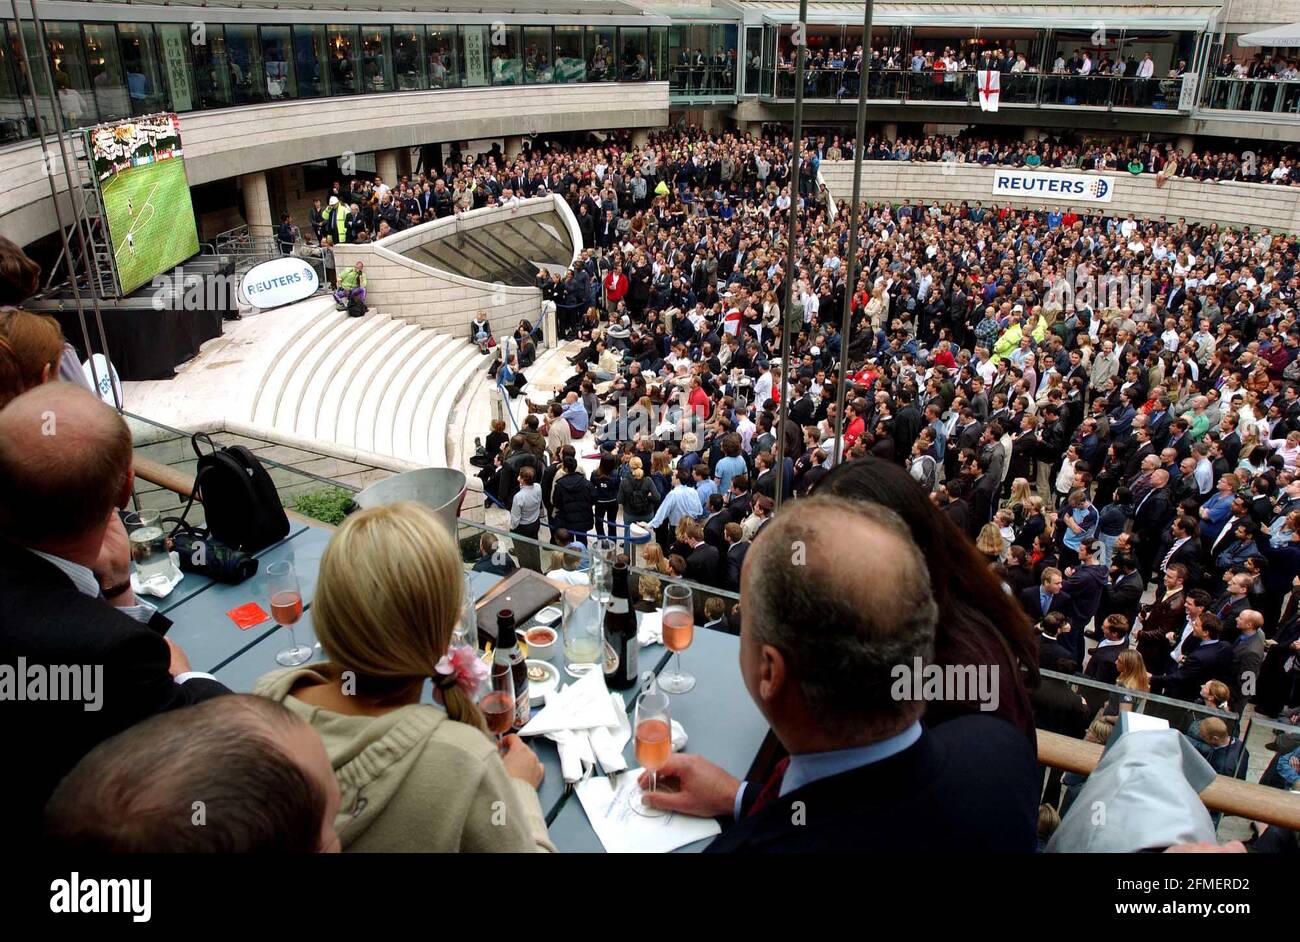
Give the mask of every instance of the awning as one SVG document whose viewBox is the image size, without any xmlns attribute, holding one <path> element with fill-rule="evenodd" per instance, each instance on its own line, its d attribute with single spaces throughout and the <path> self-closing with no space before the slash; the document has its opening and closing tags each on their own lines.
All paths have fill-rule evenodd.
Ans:
<svg viewBox="0 0 1300 942">
<path fill-rule="evenodd" d="M 1291 48 L 1300 47 L 1300 23 L 1294 23 L 1242 35 L 1237 38 L 1237 45 L 1244 47 L 1284 47 Z"/>
</svg>

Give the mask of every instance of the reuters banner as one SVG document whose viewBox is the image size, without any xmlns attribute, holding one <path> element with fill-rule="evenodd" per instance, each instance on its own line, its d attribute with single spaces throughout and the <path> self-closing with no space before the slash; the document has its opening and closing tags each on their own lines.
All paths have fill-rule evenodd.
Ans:
<svg viewBox="0 0 1300 942">
<path fill-rule="evenodd" d="M 1115 182 L 1113 177 L 1035 170 L 995 169 L 993 173 L 992 195 L 996 196 L 1038 200 L 1052 200 L 1069 203 L 1086 202 L 1111 202 L 1114 194 Z"/>
</svg>

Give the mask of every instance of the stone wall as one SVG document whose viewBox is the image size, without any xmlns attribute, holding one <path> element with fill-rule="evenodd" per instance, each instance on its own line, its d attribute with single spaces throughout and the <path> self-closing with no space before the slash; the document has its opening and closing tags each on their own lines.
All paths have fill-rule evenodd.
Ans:
<svg viewBox="0 0 1300 942">
<path fill-rule="evenodd" d="M 1190 221 L 1210 221 L 1294 233 L 1300 232 L 1300 187 L 1257 184 L 1199 182 L 1174 179 L 1157 188 L 1153 174 L 1133 175 L 1126 172 L 1106 173 L 1116 184 L 1111 203 L 1058 204 L 1062 209 L 1071 204 L 1077 210 L 1086 207 L 1123 215 L 1133 212 L 1138 218 L 1185 217 Z M 944 202 L 981 201 L 986 206 L 1005 203 L 1036 208 L 1051 204 L 1043 199 L 1013 199 L 991 194 L 995 168 L 975 165 L 884 161 L 865 161 L 863 167 L 861 191 L 863 199 L 869 202 L 888 200 L 898 202 L 905 198 Z M 822 161 L 821 174 L 835 198 L 847 201 L 852 195 L 853 161 Z M 1044 168 L 1040 173 L 1054 173 Z"/>
</svg>

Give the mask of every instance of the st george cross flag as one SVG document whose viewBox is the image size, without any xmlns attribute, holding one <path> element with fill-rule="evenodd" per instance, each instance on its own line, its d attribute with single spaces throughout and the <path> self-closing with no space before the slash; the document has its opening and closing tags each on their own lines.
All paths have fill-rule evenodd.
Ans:
<svg viewBox="0 0 1300 942">
<path fill-rule="evenodd" d="M 1000 73 L 995 70 L 982 70 L 977 72 L 977 82 L 981 111 L 997 112 L 1000 92 Z"/>
</svg>

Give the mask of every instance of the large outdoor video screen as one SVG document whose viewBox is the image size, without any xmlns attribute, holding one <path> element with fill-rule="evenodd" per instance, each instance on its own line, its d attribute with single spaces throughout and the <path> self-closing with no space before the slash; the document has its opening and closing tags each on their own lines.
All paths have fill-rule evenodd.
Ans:
<svg viewBox="0 0 1300 942">
<path fill-rule="evenodd" d="M 90 148 L 106 211 L 121 293 L 126 295 L 199 252 L 198 237 L 183 158 L 178 117 L 174 114 L 162 114 L 89 129 Z"/>
</svg>

